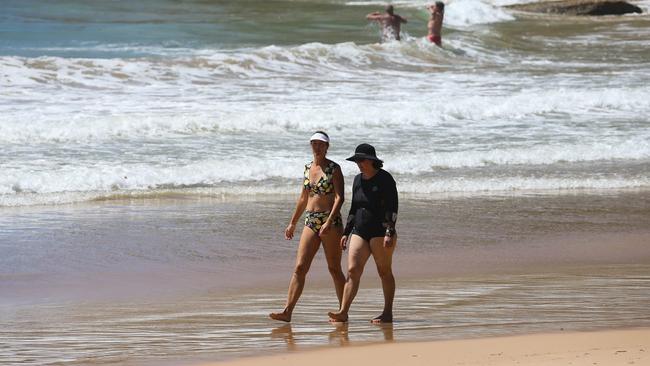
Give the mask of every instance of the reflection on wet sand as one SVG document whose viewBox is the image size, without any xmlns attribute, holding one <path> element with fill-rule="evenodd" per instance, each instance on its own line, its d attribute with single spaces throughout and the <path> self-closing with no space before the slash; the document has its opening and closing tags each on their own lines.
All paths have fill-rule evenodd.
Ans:
<svg viewBox="0 0 650 366">
<path fill-rule="evenodd" d="M 293 328 L 291 324 L 284 324 L 270 330 L 270 336 L 272 340 L 282 340 L 286 345 L 286 349 L 290 351 L 297 350 L 300 343 L 310 340 L 313 336 L 306 330 L 301 338 L 300 332 L 294 332 Z M 330 322 L 332 329 L 326 333 L 329 345 L 338 346 L 346 346 L 350 344 L 350 324 L 347 322 Z M 392 323 L 386 323 L 382 324 L 373 324 L 369 329 L 365 325 L 353 328 L 353 333 L 360 335 L 366 333 L 380 333 L 384 341 L 389 342 L 394 341 L 394 327 Z M 377 341 L 382 338 L 378 337 L 372 337 Z"/>
<path fill-rule="evenodd" d="M 333 326 L 335 328 L 328 333 L 329 344 L 332 345 L 345 346 L 349 345 L 349 323 L 345 322 L 330 322 Z"/>
<path fill-rule="evenodd" d="M 296 349 L 296 343 L 294 337 L 294 333 L 292 329 L 292 325 L 289 323 L 278 327 L 271 330 L 271 335 L 270 333 L 271 338 L 276 339 L 283 339 L 287 346 L 287 350 L 291 351 Z"/>
<path fill-rule="evenodd" d="M 379 328 L 383 334 L 384 340 L 388 342 L 392 342 L 394 339 L 393 328 L 394 330 L 393 323 L 384 323 L 382 324 L 375 324 L 375 326 Z"/>
<path fill-rule="evenodd" d="M 381 288 L 368 286 L 360 291 L 348 323 L 328 323 L 323 313 L 336 299 L 330 286 L 312 286 L 302 299 L 293 323 L 280 325 L 266 318 L 267 309 L 283 303 L 286 298 L 278 292 L 244 292 L 231 296 L 215 295 L 146 303 L 110 301 L 84 304 L 22 305 L 20 309 L 0 306 L 0 364 L 18 363 L 22 365 L 71 364 L 65 360 L 94 358 L 96 364 L 124 364 L 123 354 L 127 353 L 133 362 L 155 362 L 174 355 L 187 354 L 218 360 L 254 354 L 292 351 L 317 346 L 342 346 L 375 342 L 446 339 L 556 331 L 586 330 L 650 325 L 646 303 L 650 301 L 650 267 L 646 265 L 612 265 L 541 273 L 505 274 L 401 281 L 397 294 L 396 323 L 374 324 L 368 322 L 381 304 Z M 52 346 L 51 339 L 68 347 Z M 120 355 L 111 352 L 116 349 L 122 350 Z"/>
</svg>

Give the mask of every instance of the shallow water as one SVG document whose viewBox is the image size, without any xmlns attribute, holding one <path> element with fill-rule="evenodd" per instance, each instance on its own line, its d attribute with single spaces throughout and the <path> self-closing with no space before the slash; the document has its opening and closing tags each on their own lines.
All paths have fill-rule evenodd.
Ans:
<svg viewBox="0 0 650 366">
<path fill-rule="evenodd" d="M 180 196 L 163 199 L 113 200 L 65 206 L 4 208 L 0 217 L 0 336 L 4 340 L 0 352 L 0 364 L 181 364 L 310 347 L 390 340 L 399 341 L 458 338 L 551 331 L 650 326 L 646 305 L 650 297 L 649 204 L 646 192 L 553 196 L 494 196 L 486 198 L 449 197 L 426 200 L 402 199 L 394 268 L 398 283 L 396 299 L 396 323 L 391 327 L 375 327 L 366 321 L 379 313 L 382 305 L 380 286 L 374 266 L 369 262 L 347 327 L 328 324 L 325 314 L 337 306 L 322 252 L 317 255 L 291 326 L 283 326 L 265 317 L 283 307 L 298 240 L 286 241 L 280 236 L 293 208 L 293 199 L 237 201 Z"/>
<path fill-rule="evenodd" d="M 112 200 L 64 206 L 4 208 L 0 214 L 0 277 L 0 290 L 7 287 L 15 291 L 4 290 L 0 302 L 30 303 L 51 297 L 58 299 L 87 297 L 106 289 L 108 298 L 124 293 L 135 294 L 151 290 L 157 295 L 164 294 L 167 287 L 173 295 L 184 289 L 203 292 L 212 288 L 221 290 L 284 283 L 293 264 L 298 237 L 288 241 L 283 238 L 283 231 L 294 209 L 294 196 L 278 199 L 239 200 L 200 198 L 191 195 L 156 199 Z M 398 254 L 395 259 L 397 268 L 410 275 L 462 275 L 476 271 L 493 273 L 504 270 L 561 264 L 578 265 L 634 263 L 648 259 L 647 238 L 650 225 L 650 197 L 645 191 L 614 194 L 586 194 L 555 196 L 498 196 L 470 198 L 463 197 L 402 199 L 400 203 Z M 319 257 L 315 268 L 323 268 L 323 258 Z M 347 202 L 342 211 L 345 216 L 349 207 Z M 87 284 L 102 283 L 94 289 Z"/>
<path fill-rule="evenodd" d="M 448 339 L 549 331 L 587 330 L 650 325 L 646 304 L 650 301 L 650 266 L 595 267 L 537 274 L 436 279 L 432 278 L 415 281 L 400 281 L 396 301 L 396 322 L 392 325 L 374 326 L 367 321 L 378 313 L 382 305 L 380 288 L 365 288 L 360 291 L 353 307 L 349 324 L 328 324 L 325 312 L 335 308 L 336 302 L 331 289 L 308 287 L 294 315 L 294 324 L 281 325 L 266 319 L 269 308 L 280 308 L 285 300 L 282 292 L 255 291 L 229 295 L 218 294 L 172 301 L 132 302 L 97 302 L 4 308 L 0 314 L 1 335 L 4 340 L 0 355 L 3 364 L 37 365 L 114 364 L 186 364 L 200 360 L 219 360 L 246 355 L 304 349 L 315 346 L 356 344 L 370 342 Z"/>
</svg>

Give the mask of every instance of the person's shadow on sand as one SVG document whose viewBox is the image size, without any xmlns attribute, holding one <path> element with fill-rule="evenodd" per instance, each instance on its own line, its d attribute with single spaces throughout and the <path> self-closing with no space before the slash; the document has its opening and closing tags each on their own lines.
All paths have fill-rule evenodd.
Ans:
<svg viewBox="0 0 650 366">
<path fill-rule="evenodd" d="M 285 324 L 271 330 L 271 335 L 270 333 L 271 338 L 276 339 L 283 339 L 287 345 L 287 349 L 291 351 L 296 349 L 296 346 L 291 324 Z"/>
</svg>

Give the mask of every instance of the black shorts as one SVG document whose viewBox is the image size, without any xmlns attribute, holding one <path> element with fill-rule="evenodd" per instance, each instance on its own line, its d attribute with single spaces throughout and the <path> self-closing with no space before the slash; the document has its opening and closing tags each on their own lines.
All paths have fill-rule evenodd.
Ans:
<svg viewBox="0 0 650 366">
<path fill-rule="evenodd" d="M 380 237 L 384 237 L 386 230 L 381 221 L 376 217 L 368 210 L 364 209 L 360 209 L 355 216 L 355 223 L 351 234 L 355 234 L 359 236 L 365 240 L 369 242 L 371 238 Z"/>
</svg>

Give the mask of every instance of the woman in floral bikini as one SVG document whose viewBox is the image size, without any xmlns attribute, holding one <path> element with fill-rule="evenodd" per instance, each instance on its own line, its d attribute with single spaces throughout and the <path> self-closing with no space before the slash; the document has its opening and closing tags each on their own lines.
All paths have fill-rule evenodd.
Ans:
<svg viewBox="0 0 650 366">
<path fill-rule="evenodd" d="M 296 224 L 304 210 L 306 215 L 298 249 L 295 268 L 289 286 L 287 302 L 283 311 L 269 314 L 270 318 L 281 321 L 290 322 L 294 308 L 304 288 L 305 278 L 314 257 L 322 243 L 328 264 L 328 268 L 334 282 L 336 293 L 340 303 L 346 279 L 341 268 L 342 249 L 339 245 L 343 230 L 340 210 L 344 200 L 344 181 L 340 166 L 336 163 L 326 158 L 326 154 L 329 147 L 329 136 L 320 130 L 312 135 L 310 142 L 313 154 L 313 161 L 305 166 L 303 186 L 290 222 L 285 231 L 285 239 L 289 240 L 293 238 Z"/>
</svg>

